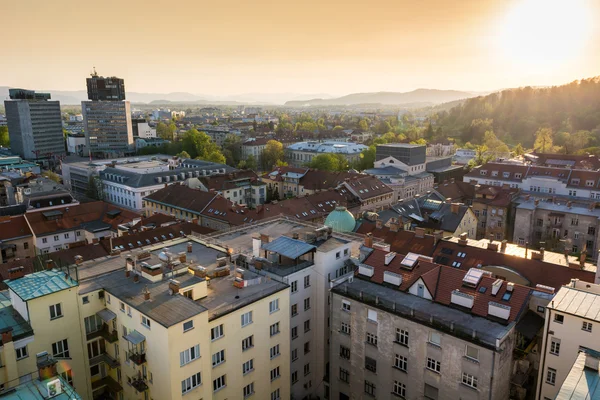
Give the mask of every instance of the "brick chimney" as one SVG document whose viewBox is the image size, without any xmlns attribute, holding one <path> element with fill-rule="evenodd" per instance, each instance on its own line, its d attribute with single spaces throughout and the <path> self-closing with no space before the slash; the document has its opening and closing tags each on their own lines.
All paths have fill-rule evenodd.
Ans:
<svg viewBox="0 0 600 400">
<path fill-rule="evenodd" d="M 365 236 L 365 238 L 364 243 L 365 247 L 369 248 L 373 248 L 373 238 L 371 233 L 367 233 Z"/>
<path fill-rule="evenodd" d="M 12 280 L 22 278 L 25 274 L 24 267 L 22 266 L 18 266 L 20 267 L 15 267 L 8 270 L 8 278 Z"/>
<path fill-rule="evenodd" d="M 458 244 L 461 246 L 467 246 L 468 242 L 468 234 L 466 233 L 461 233 L 459 237 Z"/>
<path fill-rule="evenodd" d="M 180 287 L 180 282 L 176 280 L 172 279 L 169 282 L 169 289 L 173 295 L 174 294 L 179 293 Z"/>
<path fill-rule="evenodd" d="M 400 226 L 399 222 L 397 218 L 392 218 L 390 221 L 389 228 L 391 232 L 398 232 L 400 228 Z"/>
<path fill-rule="evenodd" d="M 449 196 L 448 198 L 445 199 L 445 203 L 450 204 L 451 204 L 452 200 Z"/>
<path fill-rule="evenodd" d="M 150 292 L 147 286 L 144 289 L 144 300 L 146 301 L 150 300 Z"/>
<path fill-rule="evenodd" d="M 49 259 L 47 261 L 46 259 L 45 268 L 46 270 L 50 270 L 53 269 L 54 265 L 53 260 Z"/>
<path fill-rule="evenodd" d="M 379 219 L 377 219 L 376 222 L 376 229 L 382 229 L 382 227 L 383 225 L 381 220 Z"/>
<path fill-rule="evenodd" d="M 182 263 L 186 263 L 187 261 L 187 253 L 185 252 L 181 252 L 179 255 L 179 261 Z"/>
<path fill-rule="evenodd" d="M 451 212 L 454 214 L 458 214 L 460 207 L 460 203 L 451 203 Z"/>
<path fill-rule="evenodd" d="M 442 239 L 443 235 L 443 231 L 441 230 L 436 230 L 438 231 L 434 231 L 433 236 L 433 245 L 436 246 L 438 242 Z"/>
<path fill-rule="evenodd" d="M 0 332 L 2 340 L 2 343 L 3 345 L 7 343 L 12 342 L 12 335 L 13 327 L 8 326 L 8 327 L 3 328 Z"/>
<path fill-rule="evenodd" d="M 264 244 L 269 243 L 270 239 L 269 235 L 268 235 L 261 233 L 260 235 L 260 239 L 263 245 Z"/>
<path fill-rule="evenodd" d="M 416 227 L 414 231 L 415 231 L 415 237 L 420 238 L 424 238 L 425 233 L 425 229 L 421 227 Z"/>
<path fill-rule="evenodd" d="M 75 264 L 78 265 L 82 264 L 83 262 L 83 257 L 80 255 L 76 255 L 74 259 L 75 259 Z"/>
<path fill-rule="evenodd" d="M 506 252 L 507 247 L 507 243 L 508 243 L 506 239 L 504 240 L 502 240 L 500 250 L 502 253 Z"/>
<path fill-rule="evenodd" d="M 139 281 L 139 274 L 135 273 L 133 279 L 134 283 L 138 283 Z"/>
<path fill-rule="evenodd" d="M 53 378 L 57 376 L 57 370 L 56 366 L 57 362 L 45 351 L 36 355 L 36 364 L 37 366 L 39 379 L 42 381 L 47 380 Z"/>
</svg>

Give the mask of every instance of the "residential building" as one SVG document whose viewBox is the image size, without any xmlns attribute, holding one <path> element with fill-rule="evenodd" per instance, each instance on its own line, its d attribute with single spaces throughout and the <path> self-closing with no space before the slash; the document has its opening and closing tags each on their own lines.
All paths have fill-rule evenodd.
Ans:
<svg viewBox="0 0 600 400">
<path fill-rule="evenodd" d="M 322 171 L 309 168 L 298 168 L 285 166 L 276 168 L 272 171 L 263 175 L 262 179 L 273 191 L 277 190 L 281 197 L 293 197 L 312 194 L 338 187 L 343 182 L 348 178 L 353 178 L 360 177 L 360 174 L 351 171 L 347 172 L 343 171 L 338 172 L 326 171 Z"/>
<path fill-rule="evenodd" d="M 518 332 L 514 325 L 527 312 L 530 288 L 492 278 L 482 271 L 473 268 L 467 272 L 431 263 L 429 259 L 410 252 L 406 256 L 375 249 L 359 266 L 357 275 L 331 288 L 330 398 L 348 399 L 352 397 L 454 399 L 506 399 L 510 397 L 513 362 L 512 354 L 517 345 Z"/>
<path fill-rule="evenodd" d="M 326 141 L 324 142 L 309 141 L 307 142 L 300 142 L 289 145 L 285 150 L 285 157 L 290 166 L 297 167 L 301 167 L 311 162 L 314 157 L 320 154 L 341 154 L 351 163 L 359 160 L 362 151 L 367 149 L 366 145 L 349 142 Z"/>
<path fill-rule="evenodd" d="M 355 178 L 354 179 L 346 178 L 336 189 L 343 194 L 347 191 L 358 198 L 360 202 L 360 207 L 359 211 L 377 211 L 385 208 L 389 208 L 394 201 L 393 190 L 373 176 L 366 176 L 362 175 Z"/>
<path fill-rule="evenodd" d="M 524 154 L 525 161 L 529 162 L 533 165 L 560 168 L 591 170 L 596 171 L 600 170 L 600 157 L 590 154 L 583 154 L 579 155 L 573 154 L 562 154 L 540 153 L 535 152 L 535 153 Z"/>
<path fill-rule="evenodd" d="M 585 282 L 573 279 L 570 283 L 562 287 L 547 306 L 546 311 L 543 342 L 540 348 L 541 356 L 536 399 L 555 399 L 561 387 L 569 375 L 573 365 L 578 359 L 580 352 L 589 350 L 597 354 L 600 350 L 600 334 L 598 328 L 600 324 L 600 285 Z"/>
<path fill-rule="evenodd" d="M 88 153 L 94 156 L 100 156 L 106 158 L 123 156 L 127 154 L 132 154 L 134 150 L 134 144 L 131 120 L 131 110 L 129 101 L 82 101 L 82 111 L 84 118 L 84 128 Z"/>
<path fill-rule="evenodd" d="M 165 140 L 161 138 L 151 137 L 147 138 L 143 138 L 137 137 L 138 138 L 134 138 L 135 142 L 135 146 L 136 152 L 143 148 L 148 147 L 161 147 L 161 146 L 169 144 L 170 142 L 169 140 Z"/>
<path fill-rule="evenodd" d="M 196 182 L 189 181 L 188 186 L 206 191 L 216 192 L 235 204 L 243 204 L 254 209 L 257 205 L 264 204 L 266 200 L 266 184 L 259 179 L 255 172 L 248 170 L 240 170 L 221 175 L 215 175 L 208 177 L 199 177 Z"/>
<path fill-rule="evenodd" d="M 11 148 L 12 152 L 25 159 L 32 160 L 48 160 L 65 154 L 65 147 L 62 128 L 62 120 L 59 101 L 50 101 L 50 94 L 21 89 L 9 89 L 10 100 L 4 101 Z"/>
<path fill-rule="evenodd" d="M 456 151 L 456 147 L 454 143 L 450 142 L 439 142 L 437 143 L 428 143 L 426 150 L 426 155 L 430 157 L 442 157 L 453 156 Z"/>
<path fill-rule="evenodd" d="M 246 141 L 242 144 L 242 159 L 246 160 L 249 156 L 253 156 L 256 161 L 260 169 L 262 165 L 262 154 L 269 140 L 272 139 L 262 137 L 264 138 L 251 138 Z"/>
<path fill-rule="evenodd" d="M 140 218 L 139 214 L 115 206 L 101 201 L 97 201 L 74 205 L 59 205 L 45 211 L 36 211 L 27 213 L 25 217 L 33 235 L 36 250 L 36 254 L 46 254 L 63 249 L 118 236 L 119 225 L 131 222 Z"/>
<path fill-rule="evenodd" d="M 14 259 L 21 259 L 35 256 L 35 250 L 32 232 L 24 216 L 10 216 L 0 217 L 0 239 L 1 243 L 0 262 L 6 263 Z"/>
<path fill-rule="evenodd" d="M 593 399 L 600 389 L 600 370 L 599 365 L 600 359 L 600 355 L 590 350 L 582 350 L 579 354 L 555 398 L 559 400 Z"/>
</svg>

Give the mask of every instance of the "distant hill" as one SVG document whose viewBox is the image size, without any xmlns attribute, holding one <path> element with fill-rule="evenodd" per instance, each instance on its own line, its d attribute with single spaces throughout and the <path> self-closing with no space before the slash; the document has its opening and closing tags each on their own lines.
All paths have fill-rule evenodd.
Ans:
<svg viewBox="0 0 600 400">
<path fill-rule="evenodd" d="M 552 87 L 526 87 L 515 89 L 509 89 L 483 96 L 471 98 L 448 110 L 433 109 L 432 113 L 438 113 L 437 123 L 445 137 L 454 137 L 464 142 L 481 143 L 485 130 L 492 129 L 498 138 L 509 144 L 521 143 L 529 147 L 534 144 L 535 134 L 540 127 L 550 127 L 555 133 L 560 132 L 574 133 L 580 131 L 589 131 L 591 135 L 588 146 L 596 146 L 600 141 L 600 76 L 573 82 L 565 85 Z"/>
<path fill-rule="evenodd" d="M 471 93 L 462 91 L 429 89 L 419 89 L 409 92 L 385 92 L 357 93 L 351 94 L 341 97 L 328 99 L 296 100 L 286 102 L 285 106 L 293 107 L 312 106 L 354 105 L 365 104 L 400 105 L 410 104 L 431 105 L 454 101 L 468 98 L 473 96 Z"/>
</svg>

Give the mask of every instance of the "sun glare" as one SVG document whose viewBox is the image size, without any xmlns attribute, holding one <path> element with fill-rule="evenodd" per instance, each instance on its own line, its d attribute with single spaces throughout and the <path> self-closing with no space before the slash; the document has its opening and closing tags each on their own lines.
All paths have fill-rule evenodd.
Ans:
<svg viewBox="0 0 600 400">
<path fill-rule="evenodd" d="M 591 34 L 591 12 L 588 0 L 520 0 L 515 3 L 503 20 L 497 37 L 498 45 L 509 61 L 519 67 L 547 70 L 560 67 L 577 58 L 582 54 Z"/>
</svg>

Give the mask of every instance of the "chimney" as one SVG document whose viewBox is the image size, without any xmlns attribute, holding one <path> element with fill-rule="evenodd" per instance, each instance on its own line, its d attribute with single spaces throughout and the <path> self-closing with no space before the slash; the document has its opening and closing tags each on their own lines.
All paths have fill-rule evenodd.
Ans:
<svg viewBox="0 0 600 400">
<path fill-rule="evenodd" d="M 269 235 L 268 235 L 261 233 L 260 236 L 261 243 L 264 244 L 269 243 L 270 239 Z"/>
<path fill-rule="evenodd" d="M 201 278 L 206 278 L 206 270 L 204 267 L 198 266 L 196 266 L 191 268 L 193 272 L 194 276 Z"/>
<path fill-rule="evenodd" d="M 12 280 L 22 278 L 25 274 L 24 267 L 22 266 L 18 266 L 20 267 L 15 267 L 8 270 L 8 278 Z"/>
<path fill-rule="evenodd" d="M 506 240 L 502 240 L 500 250 L 502 253 L 506 252 L 507 246 L 507 240 L 505 239 Z"/>
<path fill-rule="evenodd" d="M 400 228 L 399 220 L 396 218 L 391 218 L 390 221 L 389 228 L 391 232 L 398 232 Z"/>
<path fill-rule="evenodd" d="M 373 248 L 373 238 L 371 233 L 367 233 L 365 236 L 365 238 L 364 243 L 365 247 L 369 248 Z"/>
<path fill-rule="evenodd" d="M 138 283 L 139 281 L 139 274 L 135 273 L 137 274 L 134 274 L 133 281 L 134 283 Z"/>
<path fill-rule="evenodd" d="M 74 259 L 75 259 L 75 264 L 78 265 L 82 264 L 83 262 L 83 257 L 80 255 L 76 255 Z"/>
<path fill-rule="evenodd" d="M 593 211 L 594 210 L 596 206 L 596 202 L 591 202 L 589 206 L 589 211 Z"/>
<path fill-rule="evenodd" d="M 299 240 L 299 234 L 296 232 L 295 231 L 292 235 L 292 238 L 297 240 L 298 238 Z"/>
<path fill-rule="evenodd" d="M 415 231 L 415 237 L 420 238 L 424 238 L 425 233 L 425 229 L 421 227 L 416 227 L 414 231 Z"/>
<path fill-rule="evenodd" d="M 146 301 L 150 300 L 150 292 L 147 286 L 144 289 L 144 300 Z"/>
<path fill-rule="evenodd" d="M 586 260 L 587 256 L 586 252 L 581 252 L 580 256 L 579 257 L 579 262 L 582 267 L 586 266 L 585 265 Z"/>
<path fill-rule="evenodd" d="M 570 201 L 567 202 L 567 206 L 570 210 L 572 207 L 572 202 Z"/>
<path fill-rule="evenodd" d="M 125 273 L 126 278 L 129 278 L 130 276 L 131 271 L 128 269 L 127 270 L 126 268 Z"/>
<path fill-rule="evenodd" d="M 535 199 L 534 202 L 535 207 L 537 207 L 539 204 L 539 199 Z"/>
<path fill-rule="evenodd" d="M 494 243 L 491 239 L 487 246 L 487 249 L 490 250 L 497 252 L 498 250 L 498 243 Z"/>
<path fill-rule="evenodd" d="M 187 251 L 188 253 L 192 253 L 193 247 L 192 242 L 188 242 L 187 245 Z"/>
<path fill-rule="evenodd" d="M 458 244 L 461 246 L 467 246 L 468 242 L 468 234 L 466 233 L 461 233 L 459 237 Z"/>
<path fill-rule="evenodd" d="M 386 266 L 390 264 L 391 262 L 395 257 L 397 253 L 395 252 L 390 252 L 385 255 L 385 264 Z"/>
<path fill-rule="evenodd" d="M 433 236 L 433 245 L 436 246 L 438 242 L 442 239 L 443 235 L 443 231 L 441 230 L 436 230 L 438 231 L 434 231 Z"/>
<path fill-rule="evenodd" d="M 2 343 L 3 345 L 7 343 L 12 342 L 12 335 L 13 327 L 8 326 L 8 327 L 3 328 L 0 332 L 2 340 Z"/>
<path fill-rule="evenodd" d="M 186 263 L 187 261 L 187 256 L 186 252 L 181 252 L 179 255 L 179 261 L 182 263 Z"/>
<path fill-rule="evenodd" d="M 57 370 L 56 366 L 57 362 L 51 357 L 49 355 L 46 351 L 36 354 L 36 362 L 38 371 L 39 379 L 42 381 L 47 380 L 53 378 L 57 376 Z"/>
<path fill-rule="evenodd" d="M 172 279 L 169 282 L 169 290 L 171 294 L 174 294 L 179 293 L 180 287 L 180 282 L 176 280 Z"/>
<path fill-rule="evenodd" d="M 52 270 L 53 268 L 53 260 L 49 259 L 47 261 L 46 259 L 45 268 L 47 270 Z"/>
<path fill-rule="evenodd" d="M 449 196 L 448 198 L 445 199 L 445 203 L 447 204 L 451 204 L 452 200 Z"/>
<path fill-rule="evenodd" d="M 379 219 L 377 219 L 376 222 L 376 229 L 382 229 L 382 227 L 383 225 L 381 220 Z"/>
<path fill-rule="evenodd" d="M 192 221 L 193 224 L 198 224 L 198 218 L 193 218 Z"/>
<path fill-rule="evenodd" d="M 451 212 L 454 214 L 458 214 L 460 206 L 460 203 L 451 203 Z"/>
</svg>

